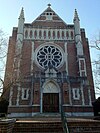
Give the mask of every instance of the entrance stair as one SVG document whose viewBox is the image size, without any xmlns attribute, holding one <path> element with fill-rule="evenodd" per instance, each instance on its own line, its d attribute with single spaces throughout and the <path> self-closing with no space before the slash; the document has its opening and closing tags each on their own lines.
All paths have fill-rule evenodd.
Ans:
<svg viewBox="0 0 100 133">
<path fill-rule="evenodd" d="M 100 121 L 91 119 L 79 118 L 69 118 L 67 119 L 68 123 L 69 132 L 72 133 L 100 133 Z"/>
<path fill-rule="evenodd" d="M 60 114 L 55 114 L 57 115 L 39 115 L 29 118 L 18 118 L 16 121 L 15 125 L 13 129 L 13 133 L 100 133 L 100 121 L 98 120 L 89 119 L 81 118 L 67 118 L 66 120 L 68 128 L 68 132 L 63 130 L 63 126 Z"/>
</svg>

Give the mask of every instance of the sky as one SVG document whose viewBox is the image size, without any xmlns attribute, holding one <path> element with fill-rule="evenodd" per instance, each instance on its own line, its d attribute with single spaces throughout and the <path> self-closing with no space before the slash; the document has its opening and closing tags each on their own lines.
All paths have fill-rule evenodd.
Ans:
<svg viewBox="0 0 100 133">
<path fill-rule="evenodd" d="M 22 7 L 24 8 L 25 18 L 25 23 L 30 23 L 36 19 L 47 7 L 47 6 L 50 2 L 51 6 L 51 8 L 68 24 L 73 24 L 74 11 L 76 8 L 80 19 L 80 24 L 81 28 L 85 28 L 86 34 L 86 36 L 89 40 L 90 43 L 92 39 L 93 41 L 94 36 L 97 36 L 100 30 L 100 0 L 4 0 L 0 0 L 0 29 L 1 29 L 6 33 L 8 37 L 11 36 L 12 32 L 12 28 L 18 26 L 18 19 Z M 97 58 L 98 52 L 94 50 L 91 50 L 91 55 L 92 61 Z"/>
<path fill-rule="evenodd" d="M 24 8 L 25 16 L 25 20 L 26 24 L 28 22 L 30 23 L 35 19 L 47 8 L 47 4 L 51 3 L 51 8 L 67 23 L 73 23 L 74 10 L 77 9 L 79 15 L 81 27 L 85 28 L 86 29 L 87 37 L 90 39 L 100 27 L 100 14 L 99 16 L 100 8 L 100 0 L 8 0 L 4 0 L 2 1 L 0 0 L 0 28 L 1 28 L 9 35 L 11 35 L 12 31 L 12 28 L 17 26 L 18 24 L 18 19 L 20 12 L 20 11 L 22 7 Z"/>
<path fill-rule="evenodd" d="M 46 9 L 48 4 L 50 3 L 51 4 L 51 8 L 63 19 L 66 23 L 71 24 L 73 23 L 74 11 L 76 9 L 77 9 L 80 20 L 80 24 L 83 29 L 84 27 L 86 31 L 86 35 L 90 42 L 92 40 L 95 35 L 97 35 L 100 29 L 100 8 L 100 0 L 8 0 L 4 0 L 2 1 L 0 0 L 0 29 L 1 29 L 9 36 L 11 36 L 12 32 L 12 28 L 18 26 L 18 18 L 22 7 L 24 8 L 25 16 L 25 21 L 26 23 L 30 23 L 34 20 Z M 95 50 L 92 50 L 92 55 L 94 51 Z M 93 55 L 92 58 L 94 57 Z"/>
</svg>

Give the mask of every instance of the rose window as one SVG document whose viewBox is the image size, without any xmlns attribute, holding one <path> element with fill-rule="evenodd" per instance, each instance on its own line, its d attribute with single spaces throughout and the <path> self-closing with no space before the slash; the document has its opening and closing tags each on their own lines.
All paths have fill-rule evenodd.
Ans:
<svg viewBox="0 0 100 133">
<path fill-rule="evenodd" d="M 37 55 L 37 61 L 39 65 L 43 68 L 47 68 L 48 66 L 52 66 L 56 68 L 60 66 L 62 61 L 62 53 L 60 49 L 59 48 L 52 45 L 48 46 L 50 45 L 45 45 L 47 46 L 44 46 L 38 50 Z"/>
</svg>

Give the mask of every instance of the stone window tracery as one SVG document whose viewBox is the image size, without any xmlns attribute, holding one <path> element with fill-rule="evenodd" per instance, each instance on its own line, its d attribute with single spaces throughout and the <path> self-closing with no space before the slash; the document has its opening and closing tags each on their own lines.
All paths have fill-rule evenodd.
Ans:
<svg viewBox="0 0 100 133">
<path fill-rule="evenodd" d="M 38 65 L 42 67 L 43 68 L 47 68 L 49 66 L 54 66 L 52 67 L 57 68 L 61 65 L 62 61 L 62 57 L 63 59 L 62 54 L 62 53 L 60 49 L 59 48 L 52 45 L 47 45 L 43 46 L 38 50 L 36 55 L 37 59 L 36 59 L 38 63 Z"/>
</svg>

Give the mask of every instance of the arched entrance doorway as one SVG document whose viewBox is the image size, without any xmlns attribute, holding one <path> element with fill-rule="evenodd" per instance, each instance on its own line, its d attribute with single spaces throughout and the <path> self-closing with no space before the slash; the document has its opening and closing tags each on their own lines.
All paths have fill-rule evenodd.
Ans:
<svg viewBox="0 0 100 133">
<path fill-rule="evenodd" d="M 42 103 L 43 107 L 42 108 L 43 112 L 52 112 L 50 113 L 55 112 L 59 112 L 60 100 L 61 99 L 60 96 L 60 90 L 58 84 L 54 83 L 56 82 L 50 81 L 46 83 L 45 83 L 43 87 L 43 99 Z"/>
</svg>

